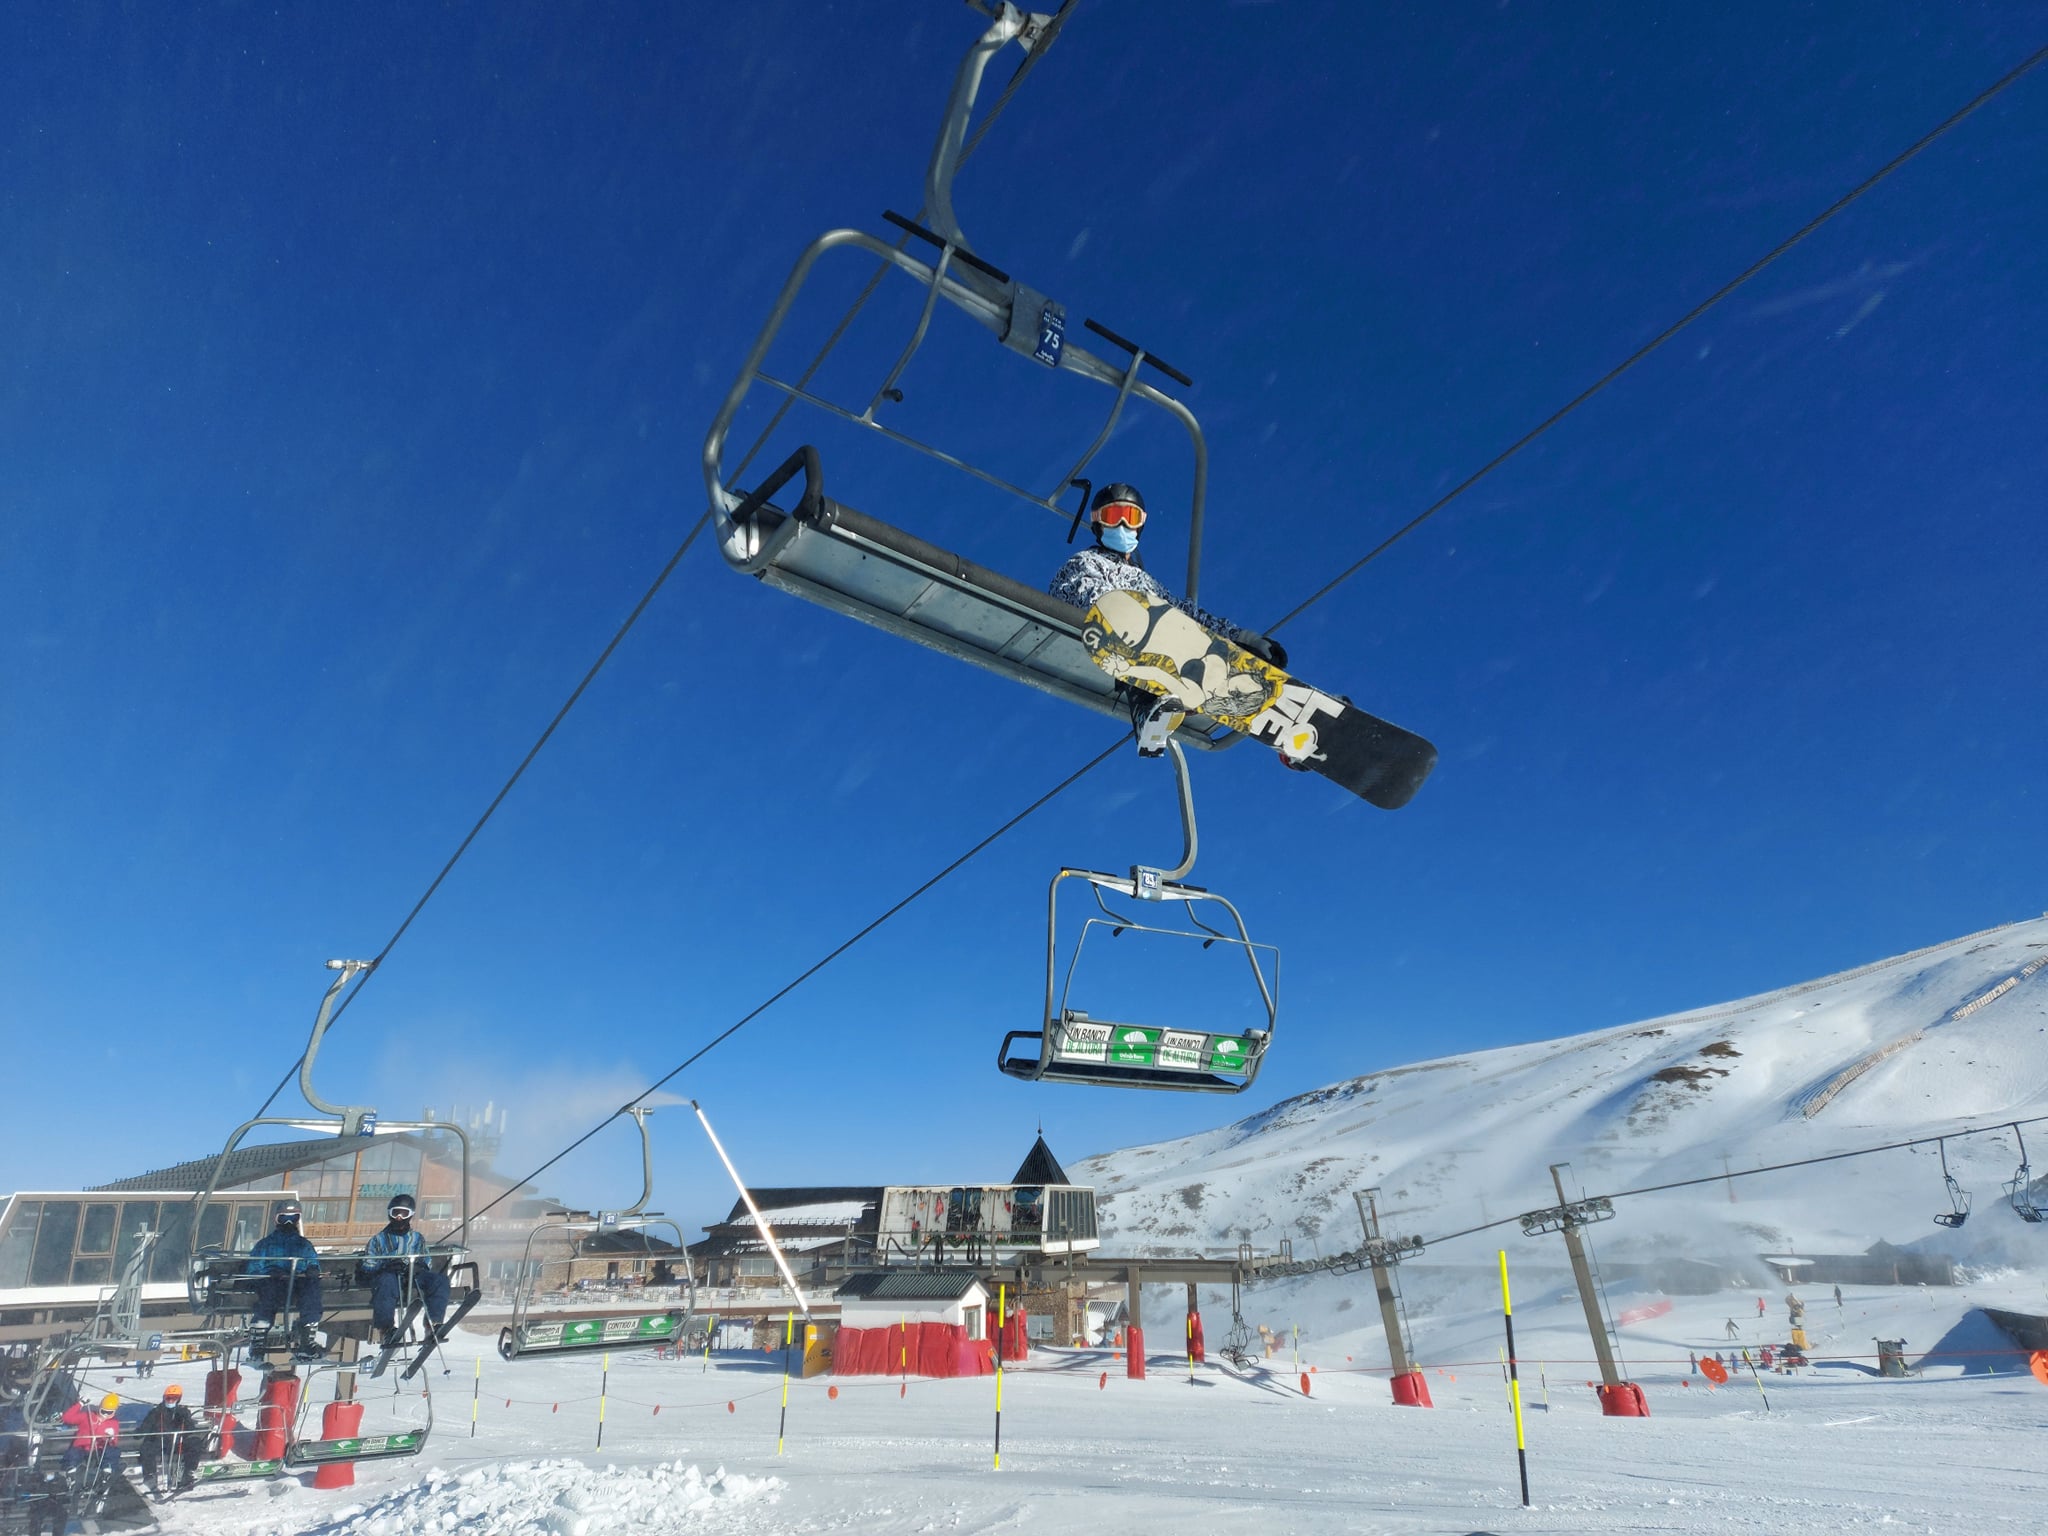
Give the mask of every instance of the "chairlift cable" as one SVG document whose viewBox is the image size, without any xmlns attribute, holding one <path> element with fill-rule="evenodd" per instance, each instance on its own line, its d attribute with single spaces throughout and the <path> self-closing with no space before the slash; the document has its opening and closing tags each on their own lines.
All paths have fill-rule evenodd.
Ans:
<svg viewBox="0 0 2048 1536">
<path fill-rule="evenodd" d="M 711 519 L 708 509 L 692 528 L 534 744 L 352 988 L 335 1009 L 334 1018 L 338 1020 L 376 968 L 401 939 L 460 859 L 660 590 Z M 966 162 L 1064 26 L 1078 0 L 1068 0 L 1054 16 L 962 149 L 960 163 Z M 802 376 L 800 385 L 808 382 L 871 295 L 887 268 L 881 266 Z M 786 399 L 762 434 L 739 463 L 735 473 L 742 472 L 760 450 L 793 401 Z M 270 1091 L 256 1117 L 264 1115 L 301 1066 L 303 1052 Z"/>
<path fill-rule="evenodd" d="M 990 846 L 1123 748 L 1131 735 L 1127 732 L 908 892 L 664 1074 L 469 1217 L 467 1226 L 510 1197 L 515 1190 L 531 1183 L 610 1124 L 664 1086 L 901 913 Z M 459 1227 L 444 1240 L 452 1240 Z"/>
<path fill-rule="evenodd" d="M 1269 636 L 1332 593 L 1364 567 L 1454 501 L 1695 321 L 1976 111 L 1987 104 L 2048 57 L 2045 45 L 1990 85 L 1790 235 L 1440 497 L 1276 621 L 1265 626 Z"/>
<path fill-rule="evenodd" d="M 1590 1199 L 1613 1200 L 1709 1184 L 1875 1154 L 1991 1133 L 2011 1127 L 2017 1136 L 2020 1125 L 2048 1122 L 2048 1114 L 1988 1125 L 1962 1128 L 1879 1145 L 1815 1156 L 1749 1169 L 1735 1170 L 1666 1183 L 1617 1191 Z M 1519 1213 L 1424 1240 L 1427 1247 L 1519 1222 Z"/>
<path fill-rule="evenodd" d="M 517 766 L 394 931 L 334 1010 L 333 1018 L 337 1021 L 394 947 L 400 941 L 567 716 L 599 674 L 708 524 L 710 512 L 701 515 Z M 264 1115 L 303 1062 L 301 1052 L 257 1111 L 257 1119 Z"/>
</svg>

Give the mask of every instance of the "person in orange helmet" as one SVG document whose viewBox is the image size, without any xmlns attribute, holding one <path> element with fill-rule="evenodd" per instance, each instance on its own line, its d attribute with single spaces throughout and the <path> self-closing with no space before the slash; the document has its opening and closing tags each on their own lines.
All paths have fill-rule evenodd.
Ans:
<svg viewBox="0 0 2048 1536">
<path fill-rule="evenodd" d="M 153 1494 L 171 1483 L 174 1468 L 178 1472 L 174 1491 L 184 1492 L 195 1486 L 197 1468 L 203 1453 L 206 1435 L 183 1400 L 183 1388 L 174 1382 L 165 1389 L 162 1400 L 145 1415 L 136 1430 L 145 1491 Z"/>
</svg>

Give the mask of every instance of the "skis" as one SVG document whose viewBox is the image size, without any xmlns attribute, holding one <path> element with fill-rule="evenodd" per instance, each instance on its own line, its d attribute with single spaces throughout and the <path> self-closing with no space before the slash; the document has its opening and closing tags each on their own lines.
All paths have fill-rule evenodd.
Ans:
<svg viewBox="0 0 2048 1536">
<path fill-rule="evenodd" d="M 429 1328 L 425 1346 L 401 1374 L 401 1381 L 409 1381 L 414 1377 L 437 1347 L 448 1339 L 456 1327 L 481 1299 L 481 1288 L 470 1287 L 452 1312 L 443 1323 Z"/>
<path fill-rule="evenodd" d="M 392 1331 L 389 1343 L 381 1346 L 378 1353 L 367 1366 L 360 1369 L 360 1374 L 367 1379 L 379 1379 L 389 1366 L 394 1356 L 403 1346 L 412 1325 L 423 1309 L 421 1302 L 416 1299 L 407 1308 L 403 1317 Z"/>
</svg>

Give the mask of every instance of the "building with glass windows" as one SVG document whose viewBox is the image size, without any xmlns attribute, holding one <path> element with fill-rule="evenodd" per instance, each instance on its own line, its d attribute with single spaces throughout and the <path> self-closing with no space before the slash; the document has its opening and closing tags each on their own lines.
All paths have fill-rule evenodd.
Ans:
<svg viewBox="0 0 2048 1536">
<path fill-rule="evenodd" d="M 144 1314 L 154 1328 L 169 1331 L 199 1324 L 187 1311 L 186 1266 L 194 1247 L 245 1251 L 272 1228 L 275 1209 L 287 1199 L 301 1203 L 303 1231 L 323 1251 L 357 1249 L 385 1223 L 389 1198 L 403 1193 L 416 1201 L 415 1226 L 431 1240 L 454 1229 L 464 1218 L 461 1155 L 453 1137 L 409 1132 L 339 1140 L 333 1136 L 239 1148 L 225 1158 L 203 1157 L 83 1191 L 29 1191 L 7 1196 L 0 1208 L 0 1345 L 63 1331 L 87 1320 L 132 1259 L 146 1231 L 158 1233 L 143 1287 Z M 487 1168 L 471 1167 L 471 1209 L 514 1193 L 463 1239 L 486 1262 L 507 1247 L 514 1263 L 525 1233 L 547 1205 Z M 212 1182 L 214 1190 L 194 1234 L 191 1219 L 199 1192 Z"/>
</svg>

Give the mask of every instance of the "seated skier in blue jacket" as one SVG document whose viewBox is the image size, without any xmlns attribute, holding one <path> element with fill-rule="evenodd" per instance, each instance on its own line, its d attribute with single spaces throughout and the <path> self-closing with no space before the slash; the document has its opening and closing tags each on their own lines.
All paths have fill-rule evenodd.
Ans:
<svg viewBox="0 0 2048 1536">
<path fill-rule="evenodd" d="M 397 1321 L 401 1301 L 409 1292 L 419 1297 L 430 1325 L 438 1330 L 444 1319 L 450 1295 L 448 1278 L 429 1266 L 427 1241 L 410 1227 L 415 1205 L 412 1196 L 398 1195 L 389 1200 L 387 1225 L 368 1240 L 360 1268 L 373 1281 L 373 1323 L 383 1349 L 393 1349 L 402 1339 Z"/>
<path fill-rule="evenodd" d="M 289 1312 L 295 1305 L 299 1320 L 293 1335 L 294 1347 L 302 1351 L 317 1348 L 312 1332 L 324 1313 L 317 1249 L 300 1231 L 301 1207 L 288 1201 L 277 1209 L 273 1231 L 253 1245 L 246 1273 L 259 1276 L 251 1326 L 266 1331 L 280 1311 Z"/>
<path fill-rule="evenodd" d="M 1138 551 L 1139 537 L 1147 518 L 1143 497 L 1133 485 L 1111 482 L 1093 496 L 1089 522 L 1095 544 L 1074 554 L 1060 567 L 1048 589 L 1050 596 L 1085 610 L 1107 591 L 1130 591 L 1172 604 L 1212 633 L 1233 642 L 1285 670 L 1287 653 L 1277 640 L 1227 621 L 1175 596 L 1146 569 Z"/>
</svg>

